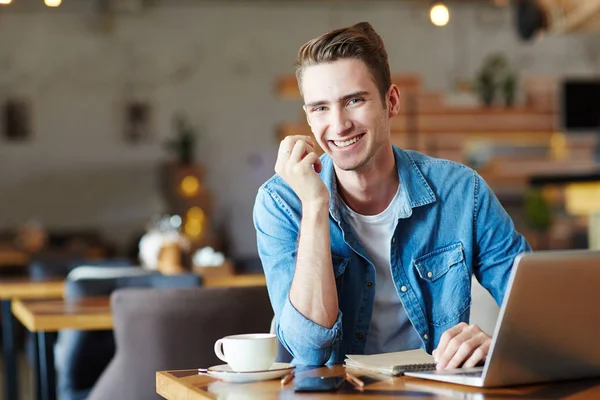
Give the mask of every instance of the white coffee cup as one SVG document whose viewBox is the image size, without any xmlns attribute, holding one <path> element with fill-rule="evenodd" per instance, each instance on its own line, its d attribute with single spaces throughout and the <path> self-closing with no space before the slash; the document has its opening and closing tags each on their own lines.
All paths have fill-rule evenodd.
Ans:
<svg viewBox="0 0 600 400">
<path fill-rule="evenodd" d="M 270 334 L 263 333 L 259 334 L 245 334 L 228 336 L 217 340 L 214 346 L 214 350 L 217 357 L 228 364 L 233 371 L 243 372 L 247 372 L 267 370 L 272 366 L 275 360 L 277 352 L 277 338 L 275 334 Z"/>
</svg>

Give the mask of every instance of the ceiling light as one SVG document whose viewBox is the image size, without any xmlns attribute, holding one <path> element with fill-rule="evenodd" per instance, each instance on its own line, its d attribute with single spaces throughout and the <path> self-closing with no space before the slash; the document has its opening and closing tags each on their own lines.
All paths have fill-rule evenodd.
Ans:
<svg viewBox="0 0 600 400">
<path fill-rule="evenodd" d="M 440 27 L 444 26 L 448 24 L 450 18 L 450 14 L 447 6 L 442 2 L 437 2 L 432 5 L 430 12 L 430 16 L 431 22 L 435 25 Z"/>
</svg>

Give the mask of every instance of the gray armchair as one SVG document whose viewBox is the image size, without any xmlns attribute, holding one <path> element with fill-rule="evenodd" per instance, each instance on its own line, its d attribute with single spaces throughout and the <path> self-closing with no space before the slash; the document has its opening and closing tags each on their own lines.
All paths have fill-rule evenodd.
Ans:
<svg viewBox="0 0 600 400">
<path fill-rule="evenodd" d="M 112 330 L 94 331 L 69 330 L 60 330 L 55 348 L 55 361 L 58 378 L 58 392 L 61 400 L 79 400 L 86 399 L 95 384 L 115 354 L 115 341 Z M 170 288 L 197 287 L 202 284 L 202 277 L 194 274 L 164 275 L 154 272 L 145 271 L 140 268 L 119 268 L 112 271 L 112 278 L 102 272 L 111 272 L 109 268 L 101 268 L 96 272 L 97 278 L 92 271 L 81 271 L 77 274 L 81 267 L 72 272 L 68 277 L 77 279 L 67 279 L 65 286 L 67 299 L 75 299 L 96 296 L 106 296 L 119 289 L 135 287 L 161 289 Z"/>
<path fill-rule="evenodd" d="M 115 291 L 110 299 L 114 322 L 114 330 L 117 349 L 115 356 L 100 378 L 91 393 L 89 400 L 104 400 L 120 398 L 129 400 L 159 398 L 155 390 L 155 372 L 161 370 L 204 368 L 223 363 L 214 354 L 213 346 L 217 339 L 231 334 L 268 332 L 273 314 L 266 287 L 233 287 L 229 288 L 198 288 L 169 290 L 135 289 L 123 289 Z"/>
</svg>

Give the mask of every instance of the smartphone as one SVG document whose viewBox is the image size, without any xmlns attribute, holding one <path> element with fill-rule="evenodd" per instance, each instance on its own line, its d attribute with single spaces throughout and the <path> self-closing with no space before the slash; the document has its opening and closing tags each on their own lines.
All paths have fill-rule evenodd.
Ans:
<svg viewBox="0 0 600 400">
<path fill-rule="evenodd" d="M 295 383 L 294 390 L 296 392 L 325 392 L 334 391 L 338 390 L 345 380 L 345 378 L 337 376 L 335 377 L 310 377 L 304 378 Z"/>
</svg>

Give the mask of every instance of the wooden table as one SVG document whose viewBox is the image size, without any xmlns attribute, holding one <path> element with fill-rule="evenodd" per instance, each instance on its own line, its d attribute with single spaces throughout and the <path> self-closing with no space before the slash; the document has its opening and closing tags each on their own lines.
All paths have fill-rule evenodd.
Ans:
<svg viewBox="0 0 600 400">
<path fill-rule="evenodd" d="M 64 293 L 64 280 L 33 281 L 28 278 L 5 278 L 0 281 L 0 295 L 2 318 L 3 355 L 4 363 L 4 391 L 6 399 L 18 399 L 18 372 L 16 358 L 17 357 L 14 340 L 14 322 L 11 309 L 12 299 L 44 299 L 62 297 Z"/>
<path fill-rule="evenodd" d="M 113 321 L 110 306 L 110 297 L 85 298 L 74 301 L 68 301 L 64 299 L 48 299 L 52 293 L 56 297 L 62 297 L 64 289 L 64 281 L 37 286 L 21 283 L 21 290 L 16 290 L 17 286 L 7 287 L 5 293 L 16 294 L 8 297 L 22 298 L 12 302 L 12 314 L 31 332 L 37 335 L 37 352 L 39 360 L 39 369 L 36 373 L 40 382 L 41 396 L 46 399 L 54 399 L 56 395 L 53 349 L 54 337 L 59 330 L 66 329 L 91 330 L 109 330 L 113 328 Z M 203 287 L 227 287 L 265 285 L 265 277 L 261 274 L 247 275 L 217 276 L 204 278 Z M 18 296 L 26 293 L 30 296 Z M 11 310 L 9 302 L 9 316 Z M 11 399 L 16 397 L 6 397 Z"/>
<path fill-rule="evenodd" d="M 28 278 L 15 278 L 11 279 L 4 279 L 0 280 L 0 300 L 25 299 L 38 299 L 59 298 L 63 297 L 65 288 L 64 280 L 55 280 L 35 281 Z"/>
<path fill-rule="evenodd" d="M 229 287 L 252 286 L 266 286 L 266 279 L 264 274 L 239 274 L 241 275 L 207 276 L 203 278 L 203 287 Z"/>
<path fill-rule="evenodd" d="M 57 299 L 49 300 L 15 300 L 12 304 L 12 312 L 19 321 L 31 332 L 57 332 L 63 329 L 94 330 L 109 330 L 113 328 L 113 321 L 110 306 L 110 296 L 91 297 L 74 300 Z"/>
<path fill-rule="evenodd" d="M 342 399 L 355 400 L 368 398 L 380 400 L 415 399 L 421 400 L 436 399 L 455 399 L 478 400 L 517 398 L 542 399 L 564 399 L 579 400 L 600 398 L 600 379 L 573 381 L 543 385 L 533 385 L 494 389 L 484 389 L 436 382 L 407 377 L 399 377 L 393 378 L 380 375 L 357 375 L 366 382 L 362 392 L 347 382 L 336 393 L 314 393 L 296 394 L 293 390 L 293 381 L 282 388 L 279 379 L 253 383 L 237 384 L 218 381 L 208 376 L 198 374 L 196 370 L 181 370 L 156 372 L 156 392 L 167 399 L 184 399 L 188 400 L 213 399 L 303 399 Z M 298 366 L 296 380 L 309 376 L 344 376 L 344 370 L 342 365 L 328 367 L 314 368 Z"/>
<path fill-rule="evenodd" d="M 12 313 L 30 332 L 56 332 L 62 329 L 97 330 L 113 329 L 113 322 L 110 307 L 110 296 L 93 297 L 70 301 L 60 298 L 48 300 L 52 297 L 62 297 L 64 289 L 64 281 L 57 282 L 23 283 L 13 286 L 7 285 L 3 293 L 2 288 L 4 284 L 0 283 L 0 298 L 4 294 L 20 299 L 12 301 Z M 254 275 L 242 275 L 209 277 L 204 280 L 204 287 L 237 287 L 244 286 L 265 285 L 265 277 L 261 274 Z"/>
<path fill-rule="evenodd" d="M 93 330 L 109 330 L 113 328 L 113 321 L 110 306 L 110 296 L 91 297 L 74 300 L 57 299 L 53 300 L 15 300 L 12 305 L 12 313 L 29 331 L 37 335 L 37 344 L 36 348 L 38 360 L 36 373 L 40 391 L 38 396 L 44 399 L 56 399 L 56 377 L 54 365 L 54 352 L 53 347 L 57 331 L 64 329 Z"/>
<path fill-rule="evenodd" d="M 0 267 L 11 266 L 27 266 L 29 259 L 29 254 L 25 252 L 15 249 L 3 247 L 0 247 Z"/>
<path fill-rule="evenodd" d="M 54 354 L 53 347 L 57 331 L 64 329 L 95 330 L 110 330 L 114 326 L 110 306 L 110 296 L 102 297 L 91 297 L 74 300 L 57 299 L 53 300 L 36 299 L 28 300 L 15 300 L 12 304 L 12 313 L 28 330 L 36 335 L 37 364 L 36 373 L 39 389 L 38 398 L 47 399 L 56 399 L 56 375 L 54 367 Z"/>
</svg>

